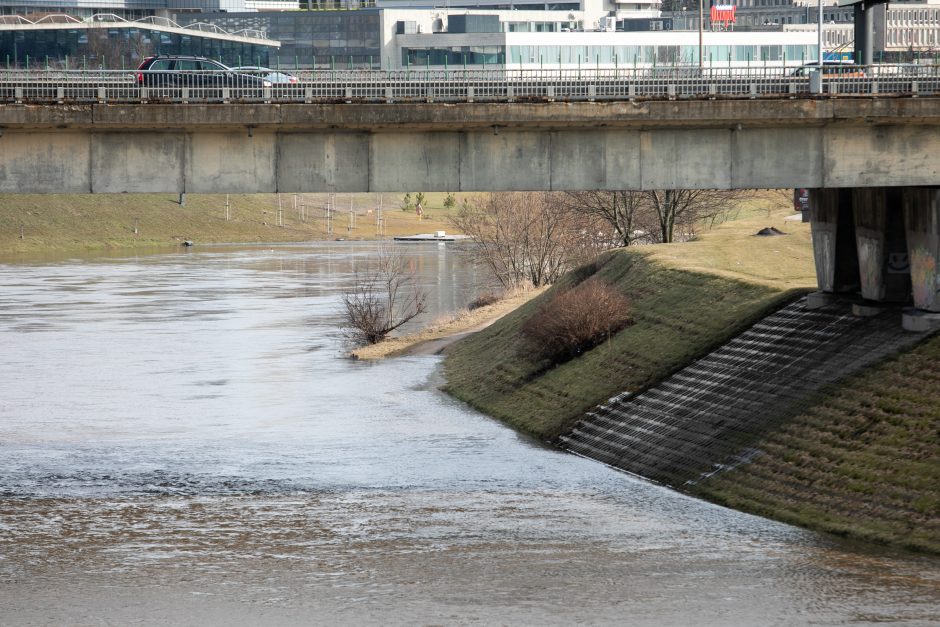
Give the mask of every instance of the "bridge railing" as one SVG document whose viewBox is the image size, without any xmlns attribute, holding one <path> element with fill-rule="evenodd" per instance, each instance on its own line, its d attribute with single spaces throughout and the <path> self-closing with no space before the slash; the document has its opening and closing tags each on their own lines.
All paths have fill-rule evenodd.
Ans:
<svg viewBox="0 0 940 627">
<path fill-rule="evenodd" d="M 527 70 L 493 69 L 318 70 L 297 72 L 296 82 L 272 83 L 259 74 L 196 72 L 179 73 L 94 70 L 33 70 L 0 68 L 0 103 L 77 103 L 100 102 L 151 103 L 157 102 L 188 103 L 271 102 L 283 103 L 434 102 L 613 101 L 639 99 L 677 99 L 915 95 L 940 95 L 940 65 L 887 65 L 826 67 L 819 85 L 814 85 L 807 68 L 763 67 L 700 68 L 692 67 Z"/>
</svg>

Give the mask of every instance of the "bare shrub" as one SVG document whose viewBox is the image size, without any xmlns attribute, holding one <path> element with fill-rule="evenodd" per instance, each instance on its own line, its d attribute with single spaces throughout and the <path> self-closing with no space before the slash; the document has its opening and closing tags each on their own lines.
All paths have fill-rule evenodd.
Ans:
<svg viewBox="0 0 940 627">
<path fill-rule="evenodd" d="M 571 288 L 558 293 L 523 323 L 521 330 L 524 339 L 523 346 L 529 355 L 539 360 L 548 360 L 554 364 L 563 363 L 596 346 L 633 322 L 629 299 L 614 288 L 596 277 L 592 277 Z"/>
<path fill-rule="evenodd" d="M 491 291 L 479 295 L 469 303 L 467 307 L 469 311 L 494 304 L 504 298 L 499 294 Z"/>
<path fill-rule="evenodd" d="M 383 250 L 380 254 L 374 267 L 364 273 L 357 272 L 353 287 L 344 292 L 343 299 L 345 310 L 345 332 L 348 339 L 358 344 L 375 344 L 381 341 L 390 333 L 426 311 L 427 292 L 419 288 L 414 270 L 402 254 Z"/>
</svg>

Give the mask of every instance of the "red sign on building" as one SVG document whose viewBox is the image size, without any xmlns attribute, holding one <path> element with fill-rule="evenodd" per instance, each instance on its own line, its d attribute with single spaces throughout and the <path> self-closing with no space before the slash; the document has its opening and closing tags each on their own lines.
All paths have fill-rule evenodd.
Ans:
<svg viewBox="0 0 940 627">
<path fill-rule="evenodd" d="M 736 6 L 732 4 L 717 4 L 711 6 L 710 17 L 712 23 L 722 23 L 725 28 L 730 24 L 736 22 L 735 12 Z"/>
</svg>

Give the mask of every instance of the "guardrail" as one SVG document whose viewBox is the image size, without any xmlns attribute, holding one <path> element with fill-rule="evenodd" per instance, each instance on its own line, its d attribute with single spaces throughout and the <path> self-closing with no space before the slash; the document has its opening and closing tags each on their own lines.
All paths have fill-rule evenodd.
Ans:
<svg viewBox="0 0 940 627">
<path fill-rule="evenodd" d="M 807 72 L 784 67 L 724 68 L 671 67 L 667 68 L 554 70 L 463 69 L 349 70 L 296 71 L 296 82 L 273 82 L 265 73 L 85 71 L 0 69 L 0 103 L 206 103 L 261 102 L 284 103 L 441 102 L 612 101 L 651 99 L 663 100 L 680 99 L 864 96 L 923 96 L 940 94 L 940 66 L 878 65 L 826 67 L 821 78 L 815 70 Z"/>
</svg>

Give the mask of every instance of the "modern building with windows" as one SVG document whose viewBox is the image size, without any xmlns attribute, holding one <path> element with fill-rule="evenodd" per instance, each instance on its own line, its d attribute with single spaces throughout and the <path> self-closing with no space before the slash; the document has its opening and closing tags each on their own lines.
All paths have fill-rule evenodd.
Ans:
<svg viewBox="0 0 940 627">
<path fill-rule="evenodd" d="M 713 28 L 706 13 L 701 43 L 698 38 L 698 13 L 691 10 L 660 15 L 658 0 L 577 0 L 558 2 L 531 0 L 445 0 L 446 7 L 429 6 L 424 0 L 137 0 L 0 0 L 0 13 L 19 12 L 18 16 L 0 17 L 0 63 L 5 54 L 16 60 L 51 57 L 98 58 L 103 43 L 119 50 L 104 62 L 132 64 L 144 52 L 199 54 L 233 64 L 268 65 L 289 68 L 383 68 L 505 65 L 509 67 L 618 67 L 672 64 L 711 64 L 798 63 L 816 60 L 816 5 L 809 0 L 735 0 L 736 20 Z M 902 51 L 936 51 L 940 34 L 940 0 L 876 6 L 876 58 L 893 61 Z M 826 0 L 824 38 L 827 52 L 849 49 L 853 35 L 850 9 Z M 64 25 L 39 14 L 62 9 L 79 16 L 105 8 L 137 26 L 119 25 L 116 17 L 103 29 L 98 17 L 87 17 L 82 24 Z M 354 10 L 303 10 L 338 2 Z M 92 46 L 89 31 L 105 41 Z"/>
<path fill-rule="evenodd" d="M 194 24 L 184 27 L 165 18 L 151 17 L 130 21 L 106 13 L 82 19 L 66 15 L 48 15 L 34 21 L 18 16 L 0 16 L 0 67 L 58 67 L 108 69 L 135 69 L 143 58 L 156 54 L 178 54 L 206 56 L 232 65 L 240 58 L 256 60 L 263 64 L 276 55 L 280 42 L 267 39 L 263 33 L 243 31 L 229 33 L 208 24 Z"/>
<path fill-rule="evenodd" d="M 895 61 L 909 61 L 914 56 L 924 57 L 936 59 L 940 51 L 940 0 L 929 0 L 925 2 L 893 2 L 889 4 L 882 4 L 875 7 L 874 21 L 875 35 L 874 45 L 876 50 L 883 51 L 883 59 Z"/>
<path fill-rule="evenodd" d="M 202 23 L 211 24 L 231 32 L 246 29 L 261 33 L 280 44 L 278 51 L 272 55 L 267 65 L 291 68 L 381 67 L 383 47 L 383 11 L 376 9 L 361 9 L 340 11 L 273 11 L 210 13 L 181 13 L 174 16 L 183 26 Z"/>
<path fill-rule="evenodd" d="M 874 14 L 874 55 L 876 60 L 885 62 L 908 61 L 918 58 L 935 58 L 940 51 L 940 0 L 896 0 L 889 3 L 878 4 L 870 9 Z M 736 15 L 735 30 L 766 30 L 817 31 L 819 3 L 814 0 L 734 0 Z M 825 0 L 823 4 L 823 33 L 825 50 L 851 52 L 854 42 L 854 14 L 852 6 L 840 6 L 836 0 Z M 687 10 L 669 14 L 680 28 L 697 28 L 697 11 Z M 706 14 L 705 27 L 710 28 Z"/>
<path fill-rule="evenodd" d="M 401 52 L 401 67 L 459 67 L 463 65 L 499 64 L 511 69 L 593 69 L 662 67 L 674 65 L 699 65 L 701 51 L 702 66 L 710 67 L 758 67 L 762 64 L 787 65 L 796 66 L 816 59 L 818 50 L 816 32 L 801 33 L 777 32 L 704 32 L 700 48 L 698 33 L 694 31 L 642 32 L 498 33 L 479 35 L 448 33 L 399 36 L 397 42 Z"/>
</svg>

